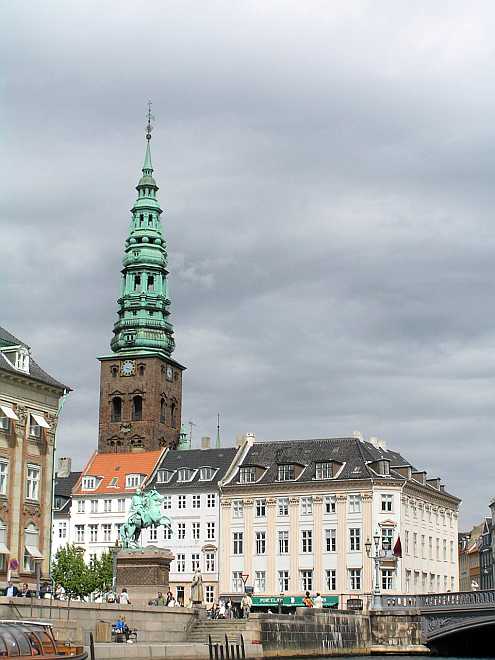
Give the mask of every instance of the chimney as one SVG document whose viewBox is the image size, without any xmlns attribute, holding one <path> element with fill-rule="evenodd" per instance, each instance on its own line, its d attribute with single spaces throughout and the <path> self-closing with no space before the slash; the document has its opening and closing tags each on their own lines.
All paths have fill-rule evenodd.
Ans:
<svg viewBox="0 0 495 660">
<path fill-rule="evenodd" d="M 249 441 L 253 444 L 255 442 L 256 438 L 255 434 L 251 432 L 247 433 L 243 433 L 245 434 L 240 433 L 236 434 L 235 442 L 235 446 L 238 447 L 242 446 L 243 442 Z"/>
<path fill-rule="evenodd" d="M 210 449 L 211 445 L 211 439 L 209 436 L 205 436 L 201 438 L 201 449 Z"/>
<path fill-rule="evenodd" d="M 56 475 L 61 478 L 64 478 L 69 476 L 71 472 L 71 457 L 60 457 L 58 460 L 57 470 L 56 471 Z"/>
</svg>

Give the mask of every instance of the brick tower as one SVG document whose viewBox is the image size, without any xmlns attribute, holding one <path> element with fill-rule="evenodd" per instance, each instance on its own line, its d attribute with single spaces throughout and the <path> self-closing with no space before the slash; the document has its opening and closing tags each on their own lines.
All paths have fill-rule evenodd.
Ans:
<svg viewBox="0 0 495 660">
<path fill-rule="evenodd" d="M 152 125 L 149 111 L 146 136 L 147 142 L 142 176 L 137 186 L 138 196 L 131 211 L 132 217 L 129 235 L 125 243 L 120 297 L 118 301 L 118 318 L 114 326 L 111 348 L 114 353 L 99 358 L 101 365 L 98 451 L 103 452 L 118 452 L 154 450 L 165 446 L 175 448 L 178 444 L 181 424 L 182 372 L 186 368 L 171 358 L 175 345 L 169 309 L 170 304 L 167 285 L 167 257 L 166 242 L 163 237 L 160 216 L 162 212 L 157 199 L 157 187 L 153 174 L 150 145 Z"/>
</svg>

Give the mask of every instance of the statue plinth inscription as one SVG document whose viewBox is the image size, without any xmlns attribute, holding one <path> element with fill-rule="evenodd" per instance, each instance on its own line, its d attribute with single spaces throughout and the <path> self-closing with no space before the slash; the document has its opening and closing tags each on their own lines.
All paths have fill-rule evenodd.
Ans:
<svg viewBox="0 0 495 660">
<path fill-rule="evenodd" d="M 151 546 L 143 548 L 131 549 L 120 549 L 116 558 L 116 581 L 117 595 L 124 587 L 128 591 L 131 604 L 143 604 L 156 597 L 158 592 L 166 593 L 169 588 L 169 578 L 170 564 L 175 558 L 170 550 Z"/>
</svg>

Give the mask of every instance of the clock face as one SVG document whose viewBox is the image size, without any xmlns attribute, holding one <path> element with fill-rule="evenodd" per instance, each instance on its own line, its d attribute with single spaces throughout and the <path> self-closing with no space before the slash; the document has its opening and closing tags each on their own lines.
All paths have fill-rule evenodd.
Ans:
<svg viewBox="0 0 495 660">
<path fill-rule="evenodd" d="M 169 381 L 171 381 L 173 376 L 173 371 L 171 366 L 169 365 L 168 364 L 166 371 L 166 376 Z"/>
<path fill-rule="evenodd" d="M 126 360 L 121 363 L 121 375 L 126 376 L 130 376 L 134 374 L 135 372 L 135 365 L 134 361 L 130 360 Z"/>
</svg>

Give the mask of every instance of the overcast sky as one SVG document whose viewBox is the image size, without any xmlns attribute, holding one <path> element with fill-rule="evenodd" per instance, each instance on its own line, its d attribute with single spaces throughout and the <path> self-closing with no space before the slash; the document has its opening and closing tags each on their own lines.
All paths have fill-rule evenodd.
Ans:
<svg viewBox="0 0 495 660">
<path fill-rule="evenodd" d="M 466 527 L 488 513 L 488 502 L 494 494 L 495 345 L 494 266 L 495 244 L 495 77 L 494 6 L 492 2 L 275 2 L 132 2 L 44 1 L 3 3 L 0 20 L 2 170 L 0 292 L 3 326 L 31 345 L 34 356 L 47 371 L 75 389 L 65 404 L 57 449 L 81 467 L 97 443 L 99 364 L 95 357 L 107 353 L 115 319 L 123 247 L 145 150 L 144 125 L 148 97 L 156 117 L 152 153 L 169 250 L 170 285 L 177 360 L 185 364 L 183 422 L 194 421 L 194 441 L 215 433 L 217 411 L 221 412 L 223 441 L 231 446 L 237 433 L 252 431 L 262 440 L 351 435 L 357 429 L 367 436 L 378 436 L 431 476 L 441 476 L 449 490 L 463 499 L 462 524 Z"/>
</svg>

